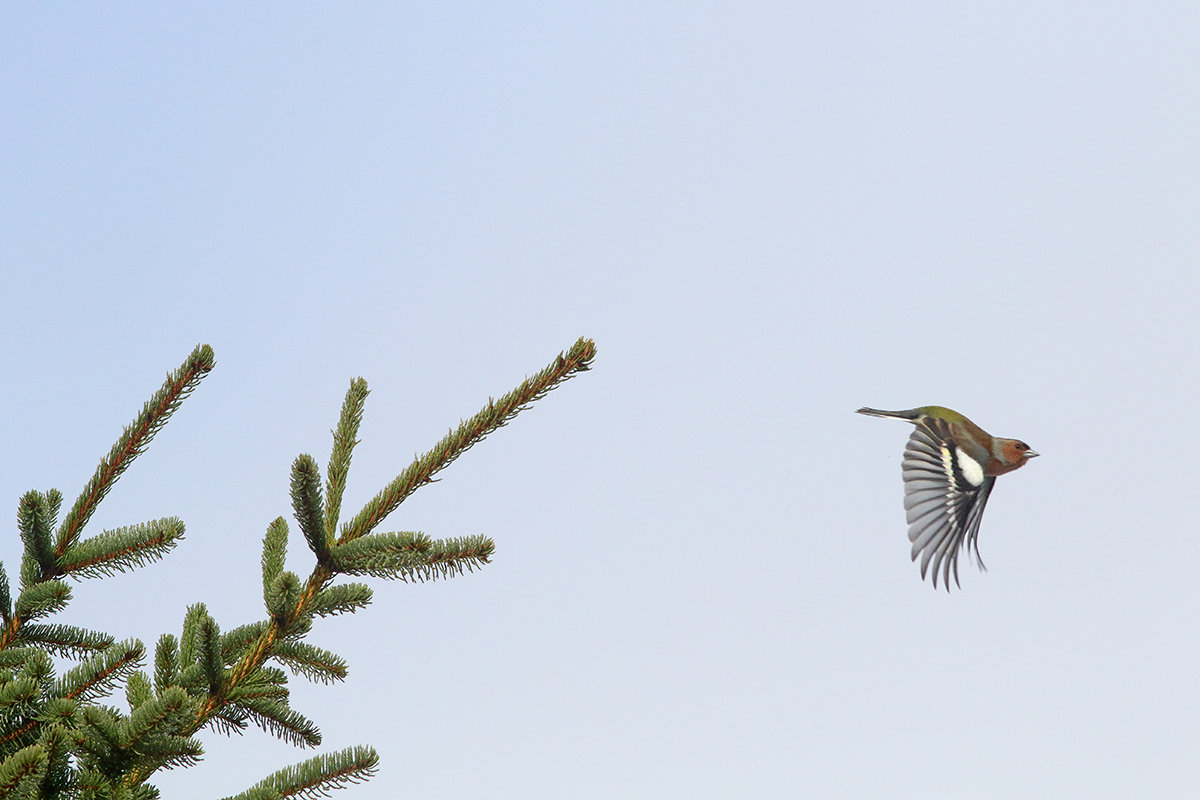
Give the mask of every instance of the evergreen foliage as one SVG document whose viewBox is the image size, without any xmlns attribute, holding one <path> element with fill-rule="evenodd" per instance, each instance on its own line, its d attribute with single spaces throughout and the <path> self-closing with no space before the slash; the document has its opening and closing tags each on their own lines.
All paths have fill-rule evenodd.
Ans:
<svg viewBox="0 0 1200 800">
<path fill-rule="evenodd" d="M 155 647 L 152 674 L 145 673 L 145 645 L 69 625 L 34 622 L 60 612 L 72 600 L 71 586 L 62 579 L 107 578 L 164 557 L 184 535 L 184 523 L 171 517 L 81 537 L 98 503 L 215 364 L 211 347 L 198 346 L 126 428 L 59 524 L 62 495 L 58 490 L 28 491 L 18 502 L 17 528 L 24 547 L 15 602 L 4 565 L 0 570 L 0 800 L 152 800 L 160 795 L 149 781 L 158 770 L 193 766 L 205 752 L 195 736 L 205 730 L 238 733 L 251 724 L 299 747 L 320 746 L 319 728 L 289 705 L 288 677 L 280 666 L 314 681 L 328 683 L 346 679 L 345 660 L 304 640 L 315 618 L 355 612 L 371 602 L 372 590 L 361 582 L 334 582 L 345 576 L 367 576 L 415 582 L 449 577 L 487 565 L 495 546 L 483 535 L 437 541 L 420 532 L 375 532 L 384 519 L 414 492 L 471 447 L 573 375 L 588 369 L 596 351 L 592 340 L 581 339 L 546 368 L 453 429 L 427 453 L 421 455 L 339 529 L 342 499 L 369 388 L 361 377 L 352 381 L 341 411 L 324 480 L 315 458 L 303 453 L 293 463 L 290 485 L 293 513 L 315 562 L 307 579 L 284 569 L 290 528 L 281 516 L 267 526 L 261 561 L 265 619 L 223 631 L 202 602 L 187 608 L 180 635 L 162 634 Z M 378 770 L 378 756 L 371 747 L 361 746 L 318 756 L 270 775 L 234 800 L 312 799 L 368 778 Z M 123 684 L 127 710 L 101 704 Z M 76 665 L 56 678 L 52 655 L 76 661 Z"/>
</svg>

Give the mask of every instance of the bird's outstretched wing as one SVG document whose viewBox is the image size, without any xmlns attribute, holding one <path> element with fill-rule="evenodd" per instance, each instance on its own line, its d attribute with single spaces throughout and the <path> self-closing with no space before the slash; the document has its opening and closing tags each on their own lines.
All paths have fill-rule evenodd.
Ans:
<svg viewBox="0 0 1200 800">
<path fill-rule="evenodd" d="M 948 591 L 951 571 L 959 585 L 957 559 L 964 540 L 968 552 L 973 552 L 980 569 L 986 569 L 979 555 L 977 539 L 981 517 L 996 478 L 984 476 L 982 466 L 955 442 L 946 423 L 938 419 L 926 418 L 920 421 L 908 441 L 902 466 L 909 538 L 912 543 L 912 560 L 921 554 L 921 574 L 923 579 L 932 560 L 933 585 L 937 586 L 939 569 Z"/>
</svg>

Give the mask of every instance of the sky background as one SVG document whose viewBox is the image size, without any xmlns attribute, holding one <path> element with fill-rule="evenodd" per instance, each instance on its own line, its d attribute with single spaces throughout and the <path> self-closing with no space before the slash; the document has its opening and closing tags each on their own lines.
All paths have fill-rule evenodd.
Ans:
<svg viewBox="0 0 1200 800">
<path fill-rule="evenodd" d="M 324 463 L 348 381 L 362 375 L 372 388 L 343 507 L 352 513 L 448 429 L 586 335 L 598 343 L 594 369 L 546 397 L 418 492 L 382 528 L 495 537 L 498 554 L 482 572 L 424 586 L 372 581 L 376 602 L 354 617 L 319 621 L 309 640 L 347 658 L 351 676 L 335 687 L 294 680 L 293 705 L 321 725 L 326 752 L 366 742 L 380 751 L 380 774 L 344 798 L 1195 798 L 1200 792 L 1200 597 L 1196 467 L 1200 262 L 1200 6 L 1184 3 L 244 3 L 3 4 L 0 18 L 0 501 L 12 504 L 0 556 L 11 571 L 20 562 L 14 505 L 26 489 L 60 487 L 71 502 L 124 426 L 198 342 L 214 346 L 218 365 L 101 506 L 88 532 L 176 514 L 188 535 L 167 560 L 114 580 L 81 582 L 62 620 L 153 643 L 203 600 L 225 630 L 262 617 L 259 554 L 267 523 L 289 513 L 289 464 L 302 451 Z M 1044 456 L 998 482 L 980 531 L 986 575 L 963 561 L 961 592 L 935 591 L 909 560 L 899 467 L 908 425 L 854 415 L 856 407 L 905 408 L 931 403 L 956 408 L 996 435 L 1022 438 Z M 309 755 L 252 728 L 242 738 L 205 734 L 206 761 L 157 780 L 165 798 L 223 798 Z M 294 524 L 289 568 L 306 575 L 312 563 Z"/>
</svg>

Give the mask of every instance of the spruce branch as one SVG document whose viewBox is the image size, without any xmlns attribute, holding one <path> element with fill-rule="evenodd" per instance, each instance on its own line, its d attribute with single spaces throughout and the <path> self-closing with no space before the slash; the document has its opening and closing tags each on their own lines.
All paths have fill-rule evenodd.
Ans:
<svg viewBox="0 0 1200 800">
<path fill-rule="evenodd" d="M 184 728 L 194 712 L 192 700 L 183 689 L 173 688 L 164 693 L 162 697 L 150 699 L 135 709 L 128 720 L 125 738 L 133 749 L 163 765 L 188 766 L 203 754 L 202 746 L 193 739 L 178 734 Z"/>
<path fill-rule="evenodd" d="M 312 456 L 305 453 L 296 458 L 292 468 L 291 485 L 291 497 L 295 516 L 308 543 L 319 563 L 327 563 L 329 556 L 329 546 L 331 537 L 327 538 L 321 489 L 320 470 Z"/>
<path fill-rule="evenodd" d="M 154 683 L 156 694 L 161 697 L 167 691 L 177 685 L 179 662 L 179 653 L 177 641 L 172 634 L 163 634 L 156 645 L 154 679 Z"/>
<path fill-rule="evenodd" d="M 403 580 L 426 580 L 458 574 L 488 563 L 496 545 L 489 537 L 479 536 L 435 540 L 422 533 L 373 533 L 380 522 L 416 490 L 466 451 L 554 388 L 588 368 L 596 353 L 593 341 L 581 339 L 547 367 L 452 430 L 429 452 L 418 458 L 374 498 L 335 537 L 347 476 L 368 390 L 362 378 L 352 381 L 342 408 L 323 488 L 316 460 L 304 453 L 293 463 L 290 485 L 293 512 L 317 561 L 306 581 L 285 570 L 288 527 L 281 517 L 270 524 L 263 542 L 262 585 L 269 619 L 237 628 L 223 636 L 202 603 L 189 607 L 177 649 L 174 638 L 162 637 L 156 655 L 154 682 L 158 697 L 152 700 L 136 677 L 127 694 L 137 709 L 150 708 L 175 686 L 191 699 L 190 717 L 174 735 L 188 737 L 209 725 L 226 733 L 243 729 L 248 720 L 297 746 L 318 746 L 322 735 L 313 723 L 289 707 L 285 674 L 266 663 L 273 659 L 312 679 L 326 682 L 345 678 L 346 668 L 342 658 L 301 641 L 311 628 L 313 617 L 353 612 L 370 602 L 371 590 L 363 584 L 330 585 L 338 573 L 370 575 Z M 368 747 L 317 758 L 275 774 L 238 797 L 243 800 L 285 797 L 312 797 L 371 776 L 378 758 Z M 152 790 L 143 784 L 157 767 L 140 762 L 124 773 L 123 786 L 134 791 Z"/>
<path fill-rule="evenodd" d="M 197 631 L 196 649 L 198 653 L 203 675 L 207 683 L 208 692 L 212 695 L 219 694 L 223 687 L 224 681 L 224 665 L 219 627 L 216 622 L 211 616 L 205 615 Z"/>
<path fill-rule="evenodd" d="M 230 665 L 237 662 L 244 654 L 267 629 L 270 623 L 264 620 L 240 626 L 222 635 L 222 660 L 224 665 Z"/>
<path fill-rule="evenodd" d="M 366 381 L 360 377 L 352 380 L 344 401 L 337 428 L 333 431 L 334 443 L 327 471 L 326 494 L 327 507 L 325 516 L 327 541 L 334 542 L 347 475 L 353 450 L 358 443 L 356 436 L 361 423 L 366 399 L 369 393 Z"/>
<path fill-rule="evenodd" d="M 227 698 L 230 703 L 235 705 L 246 699 L 264 697 L 286 703 L 291 695 L 285 684 L 287 678 L 282 671 L 272 668 L 265 668 L 257 672 L 255 676 L 242 682 L 239 686 L 232 688 L 227 694 Z M 268 669 L 270 674 L 260 674 Z"/>
<path fill-rule="evenodd" d="M 379 761 L 378 755 L 372 747 L 356 746 L 338 752 L 320 755 L 301 763 L 276 772 L 245 792 L 227 800 L 265 800 L 269 798 L 299 798 L 303 800 L 314 800 L 319 797 L 330 797 L 330 791 L 366 781 L 376 773 Z"/>
<path fill-rule="evenodd" d="M 32 738 L 30 734 L 39 724 L 38 719 L 29 719 L 21 715 L 7 714 L 0 718 L 0 749 L 6 752 L 11 750 L 15 747 L 22 747 Z"/>
<path fill-rule="evenodd" d="M 40 794 L 37 789 L 49 766 L 48 755 L 43 747 L 35 744 L 22 749 L 0 762 L 0 798 L 37 798 Z"/>
<path fill-rule="evenodd" d="M 44 725 L 37 742 L 47 753 L 48 768 L 41 782 L 41 798 L 67 797 L 75 782 L 70 760 L 75 737 L 63 724 Z"/>
<path fill-rule="evenodd" d="M 24 662 L 17 673 L 18 677 L 28 678 L 48 688 L 53 671 L 53 665 L 49 656 L 43 651 L 34 651 Z"/>
<path fill-rule="evenodd" d="M 154 699 L 154 691 L 149 678 L 141 671 L 132 671 L 126 682 L 126 699 L 131 711 L 135 711 L 148 701 Z"/>
<path fill-rule="evenodd" d="M 249 715 L 242 707 L 227 703 L 221 706 L 220 710 L 207 724 L 217 733 L 229 736 L 242 733 L 248 725 Z"/>
<path fill-rule="evenodd" d="M 3 563 L 0 561 L 0 616 L 2 616 L 4 624 L 7 625 L 11 622 L 12 616 L 12 605 L 11 596 L 7 572 L 4 568 Z"/>
<path fill-rule="evenodd" d="M 564 354 L 560 354 L 547 368 L 527 379 L 514 390 L 496 401 L 491 399 L 483 410 L 451 431 L 430 451 L 417 459 L 362 509 L 354 519 L 342 528 L 338 543 L 343 544 L 368 534 L 417 489 L 433 480 L 433 476 L 490 433 L 505 425 L 520 412 L 575 375 L 588 369 L 597 352 L 593 340 L 581 338 Z"/>
<path fill-rule="evenodd" d="M 68 698 L 52 698 L 43 704 L 38 710 L 37 721 L 44 723 L 68 722 L 79 706 L 77 702 Z"/>
<path fill-rule="evenodd" d="M 484 536 L 479 536 L 434 540 L 420 532 L 399 532 L 368 535 L 336 547 L 333 552 L 333 563 L 337 571 L 355 575 L 364 575 L 406 581 L 425 581 L 461 574 L 488 563 L 495 548 L 493 540 Z"/>
<path fill-rule="evenodd" d="M 199 630 L 204 620 L 209 617 L 206 607 L 204 603 L 197 603 L 187 607 L 180 639 L 179 659 L 181 666 L 186 668 L 197 662 L 196 645 Z"/>
<path fill-rule="evenodd" d="M 69 625 L 57 624 L 49 625 L 27 624 L 22 626 L 14 641 L 19 647 L 38 647 L 49 653 L 69 658 L 80 658 L 88 656 L 111 646 L 114 640 L 110 635 Z"/>
<path fill-rule="evenodd" d="M 52 687 L 51 677 L 53 668 L 50 658 L 43 649 L 27 648 L 25 657 L 16 673 L 5 671 L 3 677 L 7 679 L 0 683 L 0 752 L 10 754 L 15 750 L 34 743 L 37 737 L 37 730 L 46 705 L 43 701 Z"/>
<path fill-rule="evenodd" d="M 207 345 L 198 345 L 179 368 L 168 376 L 162 388 L 145 403 L 141 412 L 123 432 L 82 492 L 59 528 L 56 541 L 56 554 L 61 557 L 76 540 L 97 506 L 134 459 L 141 454 L 152 439 L 182 402 L 211 370 L 215 363 L 212 348 Z"/>
<path fill-rule="evenodd" d="M 283 570 L 286 561 L 288 530 L 288 525 L 283 517 L 279 517 L 269 525 L 263 542 L 262 567 L 262 580 L 265 600 L 274 581 Z"/>
<path fill-rule="evenodd" d="M 52 577 L 59 574 L 51 541 L 51 531 L 54 525 L 61 502 L 61 494 L 55 489 L 45 494 L 37 491 L 28 491 L 20 500 L 18 512 L 18 529 L 25 548 L 25 557 L 38 565 L 37 578 Z"/>
<path fill-rule="evenodd" d="M 204 753 L 202 745 L 193 738 L 174 735 L 164 735 L 132 742 L 130 746 L 139 749 L 133 755 L 130 761 L 151 772 L 161 769 L 187 768 L 199 763 Z M 158 796 L 153 787 L 137 787 L 133 791 L 140 789 L 155 791 L 154 797 Z"/>
<path fill-rule="evenodd" d="M 0 709 L 8 711 L 15 706 L 26 706 L 34 701 L 38 694 L 40 687 L 36 680 L 26 677 L 19 677 L 0 685 Z"/>
<path fill-rule="evenodd" d="M 348 670 L 346 662 L 335 654 L 303 642 L 289 641 L 281 641 L 275 645 L 272 656 L 289 667 L 296 673 L 302 674 L 313 682 L 329 683 L 344 680 Z"/>
<path fill-rule="evenodd" d="M 114 777 L 110 773 L 117 771 L 120 750 L 125 743 L 126 728 L 122 724 L 121 715 L 113 709 L 98 705 L 84 705 L 77 716 L 80 730 L 85 734 L 80 745 L 82 761 L 91 762 L 88 766 L 98 766 L 107 779 Z"/>
<path fill-rule="evenodd" d="M 276 577 L 266 592 L 265 603 L 268 612 L 274 620 L 278 620 L 282 625 L 286 625 L 292 619 L 291 615 L 298 603 L 301 593 L 300 579 L 296 574 L 290 571 L 285 571 Z"/>
<path fill-rule="evenodd" d="M 166 691 L 161 698 L 150 699 L 138 706 L 130 715 L 128 730 L 128 735 L 131 743 L 154 733 L 172 734 L 186 720 L 186 710 L 191 701 L 187 693 L 177 687 Z"/>
<path fill-rule="evenodd" d="M 52 614 L 64 608 L 71 598 L 71 589 L 66 583 L 56 580 L 49 580 L 28 586 L 18 597 L 14 610 L 16 619 L 23 622 Z"/>
<path fill-rule="evenodd" d="M 27 548 L 23 551 L 19 576 L 19 582 L 22 589 L 34 586 L 39 583 L 42 577 L 39 563 L 31 550 Z M 19 625 L 21 621 L 18 617 L 15 621 Z"/>
<path fill-rule="evenodd" d="M 359 583 L 347 583 L 330 586 L 316 593 L 308 607 L 309 613 L 320 617 L 332 616 L 345 613 L 352 613 L 368 605 L 372 601 L 373 593 L 369 586 Z"/>
<path fill-rule="evenodd" d="M 199 763 L 204 753 L 202 745 L 194 738 L 179 736 L 163 736 L 148 743 L 143 741 L 141 745 L 147 750 L 136 760 L 145 768 L 152 772 L 162 768 L 173 769 L 178 767 L 187 768 Z M 151 787 L 134 787 L 133 792 L 150 790 L 154 792 L 151 797 L 158 797 L 157 791 Z"/>
<path fill-rule="evenodd" d="M 238 704 L 260 728 L 282 740 L 299 747 L 318 747 L 321 742 L 321 735 L 315 724 L 282 702 L 268 697 L 248 697 Z"/>
<path fill-rule="evenodd" d="M 15 647 L 0 651 L 0 670 L 5 670 L 22 667 L 29 658 L 40 655 L 40 651 L 35 648 L 29 647 L 26 648 Z"/>
<path fill-rule="evenodd" d="M 139 640 L 131 639 L 113 645 L 65 673 L 57 682 L 52 692 L 52 696 L 71 699 L 81 703 L 87 703 L 110 693 L 116 683 L 141 667 L 145 648 Z"/>
<path fill-rule="evenodd" d="M 194 697 L 209 697 L 203 667 L 200 663 L 193 663 L 179 670 L 177 681 L 177 685 L 186 690 Z"/>
<path fill-rule="evenodd" d="M 162 558 L 184 537 L 184 523 L 177 518 L 169 517 L 148 522 L 114 529 L 75 543 L 57 560 L 61 573 L 84 577 L 99 577 L 127 571 Z"/>
</svg>

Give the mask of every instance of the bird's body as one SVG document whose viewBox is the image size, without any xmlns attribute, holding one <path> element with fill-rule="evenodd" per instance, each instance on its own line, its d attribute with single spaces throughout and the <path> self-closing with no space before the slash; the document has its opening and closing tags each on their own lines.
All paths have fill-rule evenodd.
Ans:
<svg viewBox="0 0 1200 800">
<path fill-rule="evenodd" d="M 905 487 L 905 503 L 913 561 L 921 554 L 921 574 L 923 579 L 932 561 L 933 584 L 937 586 L 939 568 L 947 590 L 951 571 L 958 583 L 957 557 L 963 541 L 983 570 L 978 550 L 977 537 L 982 514 L 997 476 L 1021 468 L 1029 458 L 1039 455 L 1019 440 L 993 437 L 958 412 L 939 406 L 928 406 L 902 411 L 885 411 L 868 408 L 858 408 L 858 414 L 906 420 L 917 426 L 906 447 L 902 470 Z"/>
</svg>

